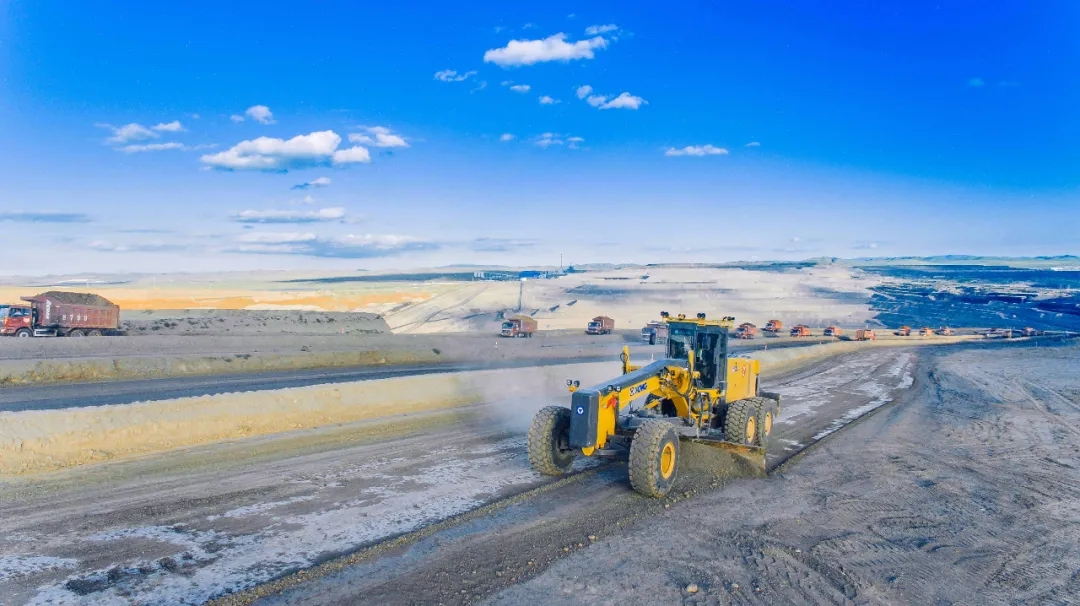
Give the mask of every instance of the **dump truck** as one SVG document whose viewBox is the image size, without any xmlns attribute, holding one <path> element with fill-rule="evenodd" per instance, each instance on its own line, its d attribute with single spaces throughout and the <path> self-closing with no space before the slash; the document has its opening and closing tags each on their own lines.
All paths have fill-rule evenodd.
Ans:
<svg viewBox="0 0 1080 606">
<path fill-rule="evenodd" d="M 951 328 L 946 326 L 941 326 L 935 333 L 942 336 L 950 336 L 954 333 Z"/>
<path fill-rule="evenodd" d="M 668 328 L 667 324 L 663 322 L 651 321 L 641 330 L 642 341 L 651 345 L 660 344 L 666 344 L 668 339 Z"/>
<path fill-rule="evenodd" d="M 772 319 L 774 320 L 769 320 L 765 326 L 762 330 L 769 333 L 778 333 L 782 332 L 783 328 L 783 324 L 780 320 Z"/>
<path fill-rule="evenodd" d="M 537 322 L 529 316 L 519 315 L 508 318 L 502 323 L 500 336 L 518 338 L 531 338 L 536 331 L 537 327 Z"/>
<path fill-rule="evenodd" d="M 1035 329 L 1031 327 L 1026 327 L 1022 329 L 1021 334 L 1022 336 L 1027 337 L 1037 336 L 1041 333 Z"/>
<path fill-rule="evenodd" d="M 0 306 L 0 335 L 20 337 L 44 337 L 67 336 L 76 337 L 109 335 L 118 334 L 119 322 L 119 306 L 96 294 L 59 291 L 48 291 L 32 297 L 21 297 L 25 304 L 7 305 Z"/>
<path fill-rule="evenodd" d="M 936 333 L 932 328 L 928 327 L 922 327 L 919 332 L 919 336 L 932 336 Z"/>
<path fill-rule="evenodd" d="M 855 341 L 876 341 L 876 336 L 873 330 L 869 329 L 860 329 L 856 331 L 855 336 Z"/>
<path fill-rule="evenodd" d="M 836 326 L 830 325 L 823 332 L 824 336 L 828 336 L 839 337 L 842 335 L 842 329 Z"/>
<path fill-rule="evenodd" d="M 631 363 L 628 347 L 624 346 L 621 357 L 622 375 L 589 388 L 581 388 L 579 380 L 567 380 L 571 406 L 548 406 L 539 411 L 532 420 L 527 440 L 529 461 L 538 473 L 556 477 L 568 472 L 577 456 L 596 457 L 627 461 L 631 488 L 647 496 L 660 498 L 668 494 L 677 478 L 681 450 L 690 443 L 701 444 L 728 453 L 753 475 L 764 476 L 766 443 L 780 411 L 780 395 L 760 390 L 760 361 L 729 354 L 728 341 L 735 318 L 708 320 L 702 312 L 694 318 L 660 312 L 670 331 L 665 358 L 639 366 Z M 630 408 L 636 400 L 641 406 Z"/>
<path fill-rule="evenodd" d="M 740 325 L 735 332 L 735 336 L 740 339 L 755 339 L 757 332 L 757 326 L 748 322 Z"/>
<path fill-rule="evenodd" d="M 902 326 L 893 333 L 897 336 L 910 336 L 911 330 L 910 326 Z"/>
<path fill-rule="evenodd" d="M 586 334 L 597 335 L 611 334 L 614 328 L 615 321 L 612 318 L 604 316 L 597 316 L 588 323 Z"/>
<path fill-rule="evenodd" d="M 800 324 L 792 328 L 790 332 L 790 337 L 805 337 L 812 336 L 812 332 L 808 326 Z"/>
</svg>

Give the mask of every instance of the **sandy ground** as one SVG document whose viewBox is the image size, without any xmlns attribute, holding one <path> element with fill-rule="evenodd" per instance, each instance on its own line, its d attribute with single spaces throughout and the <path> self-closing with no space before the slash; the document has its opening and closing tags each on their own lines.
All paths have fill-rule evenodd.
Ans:
<svg viewBox="0 0 1080 606">
<path fill-rule="evenodd" d="M 333 312 L 288 310 L 272 311 L 218 309 L 149 310 L 128 310 L 121 313 L 120 329 L 127 335 L 235 335 L 239 336 L 264 335 L 348 335 L 384 334 L 392 331 L 384 318 L 378 314 L 357 312 Z"/>
<path fill-rule="evenodd" d="M 493 590 L 511 581 L 496 568 L 551 562 L 574 536 L 587 543 L 585 527 L 601 518 L 607 520 L 592 530 L 605 537 L 613 532 L 617 521 L 655 512 L 663 503 L 633 494 L 619 466 L 554 482 L 533 473 L 524 454 L 524 433 L 533 412 L 552 399 L 521 396 L 506 400 L 505 393 L 487 406 L 394 419 L 390 422 L 345 425 L 177 451 L 166 457 L 153 457 L 4 482 L 0 495 L 0 594 L 17 603 L 201 603 L 409 532 L 428 532 L 427 539 L 409 542 L 340 572 L 344 576 L 308 574 L 323 579 L 279 598 L 288 603 L 333 601 L 379 604 L 459 600 L 460 575 L 466 566 L 470 586 Z M 773 464 L 852 421 L 856 414 L 882 405 L 909 386 L 914 354 L 905 348 L 878 348 L 863 354 L 844 357 L 768 385 L 788 395 L 772 448 Z M 508 542 L 461 553 L 478 533 Z M 513 543 L 526 528 L 541 528 L 542 539 L 524 546 Z M 480 516 L 466 524 L 444 522 L 456 515 Z M 700 489 L 691 473 L 680 492 Z M 807 389 L 807 374 L 818 376 L 815 389 Z M 529 490 L 545 491 L 546 497 L 529 497 Z"/>
<path fill-rule="evenodd" d="M 288 319 L 298 312 L 359 312 L 381 315 L 396 334 L 496 331 L 500 315 L 522 311 L 537 318 L 541 330 L 584 329 L 592 316 L 610 315 L 619 329 L 638 329 L 663 310 L 693 314 L 702 311 L 717 316 L 728 315 L 763 326 L 770 318 L 822 327 L 832 323 L 858 328 L 870 319 L 870 288 L 883 282 L 881 277 L 842 266 L 828 264 L 797 269 L 682 268 L 678 267 L 627 268 L 572 274 L 554 279 L 519 281 L 475 281 L 402 276 L 329 276 L 313 274 L 275 273 L 137 276 L 110 283 L 64 283 L 61 289 L 99 293 L 121 306 L 124 323 L 136 333 L 217 332 L 250 334 L 273 330 L 276 322 L 287 332 L 312 334 L 342 329 L 340 316 L 315 314 L 308 323 L 299 325 Z M 0 301 L 12 302 L 57 286 L 0 285 Z M 235 316 L 212 313 L 206 310 L 259 310 L 257 322 L 235 322 Z M 334 322 L 315 323 L 320 318 Z"/>
<path fill-rule="evenodd" d="M 669 513 L 558 563 L 531 581 L 504 591 L 485 603 L 606 604 L 767 604 L 856 603 L 1068 604 L 1080 600 L 1080 432 L 1079 347 L 975 349 L 935 355 L 924 365 L 919 386 L 903 403 L 872 417 L 815 449 L 764 482 L 740 482 L 671 509 Z"/>
<path fill-rule="evenodd" d="M 407 335 L 377 334 L 371 335 L 147 336 L 71 339 L 9 339 L 0 341 L 0 386 L 63 381 L 86 381 L 216 375 L 233 373 L 358 366 L 474 362 L 495 362 L 522 359 L 566 358 L 596 356 L 598 351 L 640 343 L 640 334 L 586 335 L 582 332 L 575 334 L 546 334 L 530 339 L 505 339 L 492 334 Z"/>
<path fill-rule="evenodd" d="M 553 280 L 526 281 L 523 288 L 517 282 L 489 282 L 463 283 L 422 302 L 381 309 L 394 332 L 416 333 L 489 330 L 497 324 L 491 312 L 516 308 L 521 293 L 523 310 L 537 319 L 541 329 L 564 329 L 584 327 L 593 316 L 606 315 L 615 319 L 617 328 L 637 328 L 657 318 L 659 311 L 693 314 L 702 311 L 714 316 L 728 315 L 763 326 L 770 318 L 782 319 L 787 326 L 802 323 L 823 327 L 829 324 L 862 327 L 872 316 L 869 310 L 870 288 L 881 280 L 847 268 L 824 266 L 788 271 L 749 271 L 741 269 L 695 268 L 637 268 L 573 274 Z"/>
</svg>

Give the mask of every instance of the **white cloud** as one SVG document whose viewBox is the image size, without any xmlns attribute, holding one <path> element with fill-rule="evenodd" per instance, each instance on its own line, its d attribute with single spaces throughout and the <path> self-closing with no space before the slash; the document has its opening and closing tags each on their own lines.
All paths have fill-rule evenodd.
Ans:
<svg viewBox="0 0 1080 606">
<path fill-rule="evenodd" d="M 760 143 L 756 141 L 753 141 L 746 144 L 746 147 L 760 147 Z"/>
<path fill-rule="evenodd" d="M 590 105 L 594 107 L 600 107 L 607 101 L 607 97 L 600 95 L 591 95 L 586 98 L 586 102 Z"/>
<path fill-rule="evenodd" d="M 328 187 L 333 181 L 328 177 L 320 177 L 313 180 L 293 186 L 291 189 L 296 190 L 302 190 L 312 188 Z"/>
<path fill-rule="evenodd" d="M 160 123 L 152 127 L 154 131 L 167 132 L 180 132 L 184 131 L 184 129 L 179 121 L 173 121 L 168 123 Z"/>
<path fill-rule="evenodd" d="M 331 159 L 332 163 L 338 165 L 357 163 L 371 163 L 370 152 L 365 148 L 361 146 L 355 146 L 350 148 L 336 151 L 332 154 Z"/>
<path fill-rule="evenodd" d="M 342 138 L 334 132 L 327 130 L 304 135 L 299 135 L 288 140 L 266 137 L 243 141 L 225 151 L 214 154 L 203 155 L 200 159 L 202 163 L 212 168 L 228 170 L 249 170 L 278 171 L 329 164 L 345 164 L 370 161 L 370 157 L 366 149 L 358 146 L 347 150 L 337 150 Z"/>
<path fill-rule="evenodd" d="M 366 144 L 382 148 L 404 148 L 409 146 L 405 139 L 394 133 L 388 128 L 380 126 L 364 127 L 367 134 L 361 133 L 353 133 L 348 136 L 350 142 Z"/>
<path fill-rule="evenodd" d="M 631 109 L 635 110 L 648 103 L 643 98 L 632 95 L 627 92 L 623 92 L 618 96 L 613 98 L 608 95 L 594 94 L 594 90 L 592 86 L 588 85 L 578 86 L 575 92 L 576 96 L 580 99 L 585 100 L 590 106 L 601 109 Z"/>
<path fill-rule="evenodd" d="M 616 31 L 620 28 L 613 24 L 609 24 L 605 25 L 594 25 L 586 28 L 585 33 L 588 36 L 595 36 L 606 33 Z"/>
<path fill-rule="evenodd" d="M 535 24 L 531 23 L 526 23 L 523 27 L 522 29 L 533 29 L 537 27 Z"/>
<path fill-rule="evenodd" d="M 968 86 L 973 87 L 980 87 L 984 86 L 985 82 L 981 78 L 975 77 L 971 77 L 967 82 Z"/>
<path fill-rule="evenodd" d="M 272 112 L 267 106 L 261 105 L 257 105 L 249 108 L 245 111 L 245 115 L 262 124 L 273 124 L 275 121 Z"/>
<path fill-rule="evenodd" d="M 246 121 L 245 120 L 245 118 L 240 115 L 234 114 L 230 116 L 230 120 L 237 123 Z"/>
<path fill-rule="evenodd" d="M 669 148 L 665 151 L 665 156 L 696 156 L 719 155 L 728 155 L 728 150 L 723 148 L 719 148 L 709 144 L 701 146 L 688 146 L 681 149 Z"/>
<path fill-rule="evenodd" d="M 177 149 L 182 150 L 187 148 L 184 144 L 176 142 L 168 142 L 166 143 L 142 144 L 133 144 L 125 146 L 119 150 L 128 153 L 134 153 L 169 150 Z"/>
<path fill-rule="evenodd" d="M 244 234 L 236 239 L 240 242 L 231 252 L 255 254 L 272 254 L 295 255 L 326 258 L 370 258 L 392 256 L 410 252 L 435 250 L 441 247 L 437 243 L 407 236 L 384 234 L 347 235 L 342 237 L 321 237 L 311 233 L 285 232 L 287 233 L 254 233 Z"/>
<path fill-rule="evenodd" d="M 540 135 L 536 138 L 536 144 L 542 148 L 546 148 L 552 145 L 561 145 L 565 143 L 557 134 L 548 132 Z"/>
<path fill-rule="evenodd" d="M 314 197 L 309 194 L 308 194 L 303 197 L 302 199 L 298 201 L 303 204 L 313 204 L 317 202 L 317 201 Z"/>
<path fill-rule="evenodd" d="M 480 81 L 476 87 L 470 90 L 470 94 L 484 89 L 487 87 L 487 81 Z"/>
<path fill-rule="evenodd" d="M 508 133 L 503 133 L 500 138 L 500 141 L 505 142 L 511 141 L 516 137 L 512 134 Z"/>
<path fill-rule="evenodd" d="M 454 70 L 447 69 L 435 73 L 434 78 L 444 82 L 461 82 L 477 74 L 477 71 L 470 71 L 460 74 Z"/>
<path fill-rule="evenodd" d="M 531 89 L 531 85 L 524 85 L 518 84 L 520 85 L 515 85 L 508 87 L 513 91 L 520 93 L 526 93 Z"/>
<path fill-rule="evenodd" d="M 626 109 L 637 110 L 641 105 L 648 104 L 643 98 L 632 95 L 627 92 L 623 92 L 617 97 L 599 106 L 600 110 L 609 109 Z"/>
<path fill-rule="evenodd" d="M 104 252 L 169 252 L 188 251 L 193 248 L 191 245 L 183 243 L 173 243 L 157 240 L 146 242 L 126 244 L 112 242 L 105 240 L 96 240 L 91 242 L 87 246 L 91 249 Z"/>
<path fill-rule="evenodd" d="M 344 208 L 337 207 L 333 208 L 324 208 L 312 211 L 288 210 L 246 210 L 232 215 L 231 219 L 236 222 L 245 223 L 309 223 L 335 221 L 343 219 L 346 214 Z"/>
<path fill-rule="evenodd" d="M 545 149 L 554 145 L 566 145 L 570 149 L 578 149 L 578 144 L 585 140 L 580 137 L 565 137 L 557 133 L 545 132 L 538 136 L 534 140 L 535 144 Z"/>
<path fill-rule="evenodd" d="M 602 49 L 608 45 L 608 41 L 600 36 L 571 43 L 566 42 L 566 34 L 558 33 L 542 40 L 512 40 L 505 47 L 487 50 L 484 55 L 484 63 L 494 63 L 503 67 L 531 65 L 542 62 L 579 60 L 594 58 L 594 49 Z"/>
<path fill-rule="evenodd" d="M 560 101 L 554 99 L 550 96 L 544 95 L 539 98 L 539 104 L 550 105 L 560 103 Z"/>
<path fill-rule="evenodd" d="M 310 242 L 316 240 L 317 236 L 313 233 L 289 232 L 250 232 L 239 235 L 236 239 L 237 242 L 272 244 L 279 244 L 303 242 Z"/>
<path fill-rule="evenodd" d="M 98 124 L 97 126 L 113 130 L 113 136 L 105 140 L 107 143 L 116 144 L 124 144 L 133 141 L 138 141 L 160 137 L 157 133 L 146 127 L 136 123 L 131 123 L 120 127 L 116 127 L 106 124 Z"/>
</svg>

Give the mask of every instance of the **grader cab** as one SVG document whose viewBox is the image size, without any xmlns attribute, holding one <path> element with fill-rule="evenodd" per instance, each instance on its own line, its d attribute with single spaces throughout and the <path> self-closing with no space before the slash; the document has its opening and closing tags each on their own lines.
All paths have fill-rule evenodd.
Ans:
<svg viewBox="0 0 1080 606">
<path fill-rule="evenodd" d="M 571 394 L 571 407 L 551 406 L 542 409 L 533 420 L 528 437 L 529 460 L 535 469 L 546 475 L 559 475 L 568 472 L 576 455 L 628 460 L 632 488 L 643 494 L 659 498 L 667 494 L 675 482 L 681 442 L 692 441 L 726 450 L 762 475 L 765 470 L 765 446 L 779 412 L 780 394 L 759 391 L 760 361 L 729 355 L 728 342 L 735 318 L 709 320 L 701 313 L 694 320 L 681 314 L 674 318 L 664 311 L 660 315 L 670 330 L 665 358 L 642 366 L 632 365 L 626 346 L 622 354 L 622 375 L 598 386 L 581 389 L 576 381 L 567 381 Z"/>
</svg>

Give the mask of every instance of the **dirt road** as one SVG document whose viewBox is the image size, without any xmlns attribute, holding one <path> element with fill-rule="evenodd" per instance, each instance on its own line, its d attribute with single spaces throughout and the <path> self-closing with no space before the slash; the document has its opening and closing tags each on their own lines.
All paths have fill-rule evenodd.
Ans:
<svg viewBox="0 0 1080 606">
<path fill-rule="evenodd" d="M 643 498 L 630 491 L 623 466 L 597 467 L 556 482 L 531 471 L 524 453 L 524 433 L 533 412 L 550 401 L 495 402 L 460 413 L 411 417 L 375 425 L 337 427 L 282 437 L 215 445 L 131 462 L 97 466 L 38 480 L 11 481 L 0 486 L 0 603 L 123 603 L 160 604 L 199 603 L 284 577 L 285 581 L 263 586 L 241 600 L 285 590 L 267 599 L 276 603 L 453 603 L 471 601 L 538 574 L 551 563 L 589 543 L 615 534 L 625 525 L 664 510 L 665 502 Z M 903 391 L 910 385 L 915 356 L 911 349 L 889 348 L 828 361 L 816 368 L 766 385 L 786 395 L 771 451 L 773 465 Z M 673 507 L 684 494 L 710 488 L 716 483 L 709 474 L 686 473 Z M 313 579 L 290 590 L 295 578 Z M 284 576 L 299 569 L 310 569 L 294 577 Z"/>
<path fill-rule="evenodd" d="M 1080 602 L 1080 384 L 1080 346 L 1000 347 L 950 352 L 924 352 L 917 385 L 899 404 L 882 411 L 810 451 L 765 481 L 738 481 L 718 491 L 673 507 L 670 511 L 559 562 L 534 579 L 495 595 L 487 604 L 755 604 L 1072 604 Z"/>
</svg>

